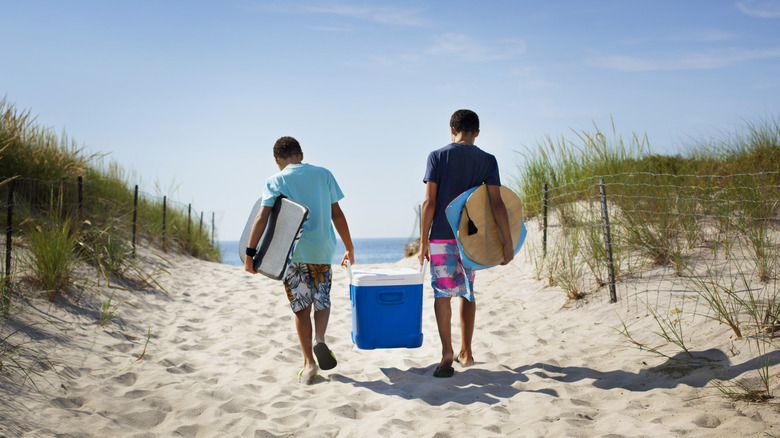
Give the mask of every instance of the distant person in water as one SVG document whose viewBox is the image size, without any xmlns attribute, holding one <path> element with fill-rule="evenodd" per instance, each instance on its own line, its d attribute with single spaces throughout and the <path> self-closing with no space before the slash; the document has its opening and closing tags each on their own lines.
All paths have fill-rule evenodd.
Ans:
<svg viewBox="0 0 780 438">
<path fill-rule="evenodd" d="M 446 218 L 445 209 L 456 197 L 473 187 L 486 184 L 492 211 L 505 242 L 512 242 L 508 214 L 500 193 L 499 169 L 495 157 L 473 145 L 480 132 L 478 115 L 471 110 L 458 110 L 451 116 L 450 127 L 452 143 L 429 154 L 424 179 L 426 192 L 421 212 L 421 236 L 419 258 L 421 266 L 426 258 L 431 264 L 431 281 L 435 296 L 434 307 L 442 348 L 442 358 L 434 373 L 434 377 L 450 377 L 454 374 L 453 361 L 457 361 L 463 366 L 473 365 L 472 342 L 476 310 L 474 291 L 474 271 L 464 267 L 460 257 L 455 235 Z M 453 297 L 460 297 L 461 346 L 456 360 L 451 339 L 451 301 Z M 514 257 L 512 245 L 503 245 L 504 260 L 502 265 L 508 264 Z"/>
<path fill-rule="evenodd" d="M 354 264 L 354 250 L 347 221 L 338 203 L 344 196 L 332 173 L 325 168 L 303 163 L 303 153 L 298 141 L 291 137 L 281 137 L 274 145 L 273 154 L 280 171 L 267 179 L 263 191 L 261 208 L 252 226 L 245 258 L 245 271 L 256 274 L 252 261 L 257 245 L 266 227 L 270 214 L 278 196 L 284 196 L 305 205 L 309 210 L 309 215 L 291 258 L 291 262 L 284 277 L 283 284 L 295 318 L 296 328 L 304 359 L 303 367 L 298 374 L 299 381 L 310 384 L 320 371 L 334 368 L 337 364 L 335 356 L 324 342 L 330 313 L 330 293 L 332 277 L 331 263 L 336 247 L 336 240 L 333 228 L 337 231 L 346 249 L 341 265 Z M 314 306 L 314 346 L 312 342 L 311 310 Z"/>
</svg>

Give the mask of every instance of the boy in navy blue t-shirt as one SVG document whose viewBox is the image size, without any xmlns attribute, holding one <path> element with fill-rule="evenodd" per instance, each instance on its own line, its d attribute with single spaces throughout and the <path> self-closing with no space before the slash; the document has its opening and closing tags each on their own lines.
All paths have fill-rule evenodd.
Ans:
<svg viewBox="0 0 780 438">
<path fill-rule="evenodd" d="M 451 363 L 455 360 L 465 367 L 474 363 L 471 347 L 474 326 L 476 306 L 473 288 L 474 272 L 464 267 L 460 258 L 455 236 L 446 218 L 445 209 L 453 199 L 473 187 L 486 184 L 494 217 L 505 242 L 512 242 L 507 211 L 500 194 L 500 182 L 498 165 L 494 156 L 483 151 L 474 145 L 474 141 L 479 134 L 479 120 L 477 114 L 469 110 L 458 110 L 451 116 L 450 125 L 453 143 L 429 153 L 425 177 L 426 193 L 421 212 L 421 245 L 418 257 L 421 264 L 427 259 L 431 262 L 431 280 L 435 298 L 434 306 L 439 334 L 442 344 L 442 359 L 434 373 L 434 377 L 450 377 L 455 373 Z M 461 297 L 460 309 L 462 340 L 459 354 L 456 360 L 451 341 L 451 297 Z M 514 257 L 512 245 L 503 245 L 504 265 L 508 264 Z"/>
</svg>

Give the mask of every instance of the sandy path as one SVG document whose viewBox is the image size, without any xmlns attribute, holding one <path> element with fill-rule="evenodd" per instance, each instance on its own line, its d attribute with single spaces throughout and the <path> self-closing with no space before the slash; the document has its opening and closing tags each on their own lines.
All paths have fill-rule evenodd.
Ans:
<svg viewBox="0 0 780 438">
<path fill-rule="evenodd" d="M 292 317 L 279 283 L 230 266 L 171 256 L 166 294 L 157 292 L 121 292 L 119 313 L 125 324 L 113 321 L 101 329 L 95 322 L 95 312 L 69 310 L 35 301 L 36 309 L 57 319 L 60 330 L 47 326 L 43 331 L 60 375 L 38 383 L 38 390 L 6 381 L 3 385 L 0 431 L 8 436 L 342 436 L 346 437 L 389 436 L 455 437 L 460 436 L 658 436 L 759 436 L 764 432 L 779 434 L 780 414 L 777 408 L 730 402 L 709 385 L 719 369 L 707 368 L 676 374 L 649 371 L 664 361 L 625 345 L 625 339 L 614 330 L 624 318 L 639 334 L 657 330 L 652 320 L 594 297 L 591 304 L 568 308 L 562 292 L 533 279 L 531 266 L 519 260 L 512 265 L 480 272 L 477 279 L 478 308 L 474 347 L 476 365 L 465 369 L 456 364 L 456 375 L 449 380 L 431 377 L 441 351 L 433 315 L 430 285 L 425 282 L 423 308 L 423 347 L 416 349 L 359 350 L 350 342 L 351 320 L 347 275 L 343 269 L 335 269 L 332 299 L 333 308 L 327 342 L 340 360 L 337 368 L 322 373 L 312 387 L 296 383 L 296 374 L 302 363 Z M 751 363 L 746 345 L 731 343 L 727 329 L 700 318 L 695 330 L 712 332 L 713 343 L 699 349 L 710 349 L 732 375 L 747 375 Z M 133 365 L 145 345 L 147 328 L 153 333 L 145 356 Z M 415 261 L 410 258 L 392 266 L 414 267 Z M 733 357 L 731 345 L 742 345 L 743 353 Z M 458 325 L 453 330 L 457 350 Z"/>
</svg>

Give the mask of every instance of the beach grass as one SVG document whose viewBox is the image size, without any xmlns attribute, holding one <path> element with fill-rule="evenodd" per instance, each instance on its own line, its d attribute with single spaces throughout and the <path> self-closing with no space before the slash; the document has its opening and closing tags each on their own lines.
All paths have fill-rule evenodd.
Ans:
<svg viewBox="0 0 780 438">
<path fill-rule="evenodd" d="M 18 335 L 30 327 L 21 327 L 8 333 L 4 333 L 0 338 L 0 371 L 12 375 L 20 376 L 22 379 L 21 386 L 29 382 L 33 387 L 37 387 L 35 377 L 41 377 L 45 370 L 54 368 L 47 358 L 45 353 L 31 346 L 32 341 L 17 341 Z"/>
<path fill-rule="evenodd" d="M 580 298 L 605 286 L 605 243 L 599 229 L 595 188 L 601 179 L 605 183 L 609 208 L 615 276 L 618 282 L 637 282 L 645 275 L 667 272 L 684 282 L 706 306 L 706 311 L 694 311 L 693 316 L 705 316 L 728 326 L 736 339 L 753 339 L 757 347 L 756 371 L 762 384 L 758 390 L 738 383 L 715 385 L 725 394 L 754 402 L 771 399 L 769 365 L 764 352 L 772 347 L 780 305 L 777 288 L 780 223 L 780 119 L 766 119 L 753 123 L 745 123 L 734 130 L 704 142 L 690 144 L 682 154 L 665 156 L 653 153 L 645 136 L 633 134 L 627 141 L 617 136 L 613 124 L 611 135 L 605 135 L 596 126 L 594 133 L 575 132 L 573 138 L 547 139 L 539 145 L 520 154 L 513 186 L 523 201 L 527 217 L 538 217 L 543 214 L 543 187 L 547 183 L 548 213 L 551 219 L 546 256 L 537 250 L 527 251 L 539 274 L 546 277 L 550 286 L 558 286 L 569 300 Z M 649 315 L 653 316 L 660 337 L 684 353 L 689 353 L 682 310 L 671 306 L 671 294 L 668 308 L 658 308 L 659 304 L 645 303 Z M 627 323 L 617 330 L 638 348 L 669 358 L 675 357 L 633 337 Z M 582 269 L 578 266 L 586 266 L 595 280 L 595 288 L 582 287 Z"/>
<path fill-rule="evenodd" d="M 14 239 L 30 249 L 24 264 L 34 278 L 48 293 L 51 300 L 72 283 L 74 266 L 83 258 L 96 267 L 104 278 L 121 277 L 131 264 L 133 215 L 137 216 L 137 240 L 145 239 L 148 244 L 210 260 L 219 260 L 219 248 L 213 244 L 209 227 L 201 227 L 188 216 L 188 209 L 169 200 L 164 214 L 162 196 L 151 196 L 144 193 L 139 196 L 137 211 L 134 213 L 134 188 L 126 171 L 115 162 L 105 162 L 103 154 L 89 153 L 65 133 L 57 134 L 48 128 L 39 126 L 30 112 L 17 110 L 13 104 L 2 98 L 0 105 L 0 187 L 8 191 L 7 181 L 14 181 Z M 4 293 L 2 297 L 5 309 L 10 296 Z"/>
<path fill-rule="evenodd" d="M 92 227 L 86 222 L 77 242 L 79 252 L 87 262 L 94 266 L 98 272 L 98 285 L 101 276 L 110 282 L 112 278 L 122 278 L 132 262 L 132 249 L 130 243 L 120 237 L 119 233 L 112 233 L 110 228 L 100 229 Z"/>
<path fill-rule="evenodd" d="M 135 188 L 130 182 L 131 177 L 118 163 L 106 161 L 104 154 L 90 153 L 64 132 L 60 134 L 39 125 L 29 111 L 21 111 L 4 98 L 0 98 L 0 199 L 5 202 L 13 188 L 13 221 L 11 225 L 14 253 L 13 267 L 0 278 L 0 314 L 3 326 L 12 314 L 15 302 L 23 299 L 18 282 L 26 281 L 52 301 L 71 291 L 76 293 L 75 302 L 79 301 L 86 289 L 95 283 L 79 268 L 86 262 L 97 270 L 97 286 L 103 277 L 109 283 L 128 278 L 134 287 L 150 287 L 166 292 L 160 277 L 166 274 L 164 261 L 151 267 L 135 260 L 133 215 L 137 216 L 137 244 L 158 245 L 166 250 L 210 260 L 219 260 L 219 248 L 213 244 L 209 227 L 201 227 L 189 218 L 187 207 L 169 200 L 164 214 L 162 197 L 140 193 L 136 212 L 134 208 Z M 34 344 L 13 342 L 16 331 L 4 332 L 5 336 L 0 340 L 0 370 L 23 375 L 26 382 L 39 375 L 40 365 L 46 362 L 46 353 L 35 351 Z M 120 316 L 116 298 L 112 294 L 101 308 L 98 323 L 102 326 Z"/>
<path fill-rule="evenodd" d="M 130 239 L 134 197 L 134 186 L 130 184 L 130 176 L 118 163 L 105 161 L 102 154 L 88 153 L 65 133 L 58 135 L 48 128 L 37 125 L 29 111 L 19 111 L 3 97 L 0 105 L 0 178 L 15 178 L 15 203 L 22 207 L 23 214 L 14 220 L 19 223 L 28 218 L 25 214 L 35 214 L 37 210 L 49 205 L 52 197 L 62 198 L 63 213 L 72 215 L 78 210 L 77 195 L 77 181 L 80 176 L 83 182 L 83 204 L 78 212 L 95 227 L 106 228 L 126 241 Z M 212 260 L 219 260 L 219 249 L 212 243 L 208 227 L 200 227 L 192 221 L 188 223 L 187 209 L 168 201 L 166 214 L 166 235 L 163 236 L 162 196 L 151 196 L 143 194 L 139 197 L 137 216 L 138 234 L 150 242 L 176 251 L 189 252 L 197 257 Z"/>
<path fill-rule="evenodd" d="M 513 185 L 523 201 L 527 217 L 542 215 L 542 186 L 549 185 L 549 212 L 558 218 L 558 227 L 593 227 L 586 234 L 585 250 L 587 263 L 600 284 L 603 280 L 598 260 L 603 256 L 593 214 L 576 207 L 577 203 L 592 202 L 594 186 L 603 178 L 608 188 L 608 197 L 614 218 L 613 256 L 618 259 L 641 257 L 653 266 L 671 266 L 677 276 L 683 275 L 695 249 L 705 243 L 704 227 L 711 218 L 716 220 L 717 236 L 712 243 L 713 248 L 723 248 L 729 253 L 739 235 L 744 239 L 761 280 L 765 282 L 775 276 L 777 243 L 771 238 L 780 209 L 780 121 L 771 119 L 742 127 L 735 133 L 723 135 L 721 140 L 689 146 L 686 155 L 664 156 L 652 153 L 646 137 L 634 134 L 627 142 L 615 134 L 614 125 L 609 137 L 600 131 L 575 133 L 574 139 L 561 138 L 555 142 L 549 137 L 535 149 L 522 152 Z"/>
<path fill-rule="evenodd" d="M 118 317 L 118 305 L 112 303 L 114 297 L 114 293 L 112 292 L 107 301 L 101 305 L 100 316 L 100 326 L 102 327 L 115 317 Z"/>
<path fill-rule="evenodd" d="M 60 218 L 58 212 L 51 209 L 41 221 L 29 220 L 26 225 L 26 241 L 29 251 L 23 258 L 22 263 L 26 270 L 30 279 L 46 292 L 50 301 L 54 301 L 58 295 L 68 290 L 73 284 L 76 277 L 75 273 L 79 258 L 75 251 L 78 229 L 73 218 Z"/>
</svg>

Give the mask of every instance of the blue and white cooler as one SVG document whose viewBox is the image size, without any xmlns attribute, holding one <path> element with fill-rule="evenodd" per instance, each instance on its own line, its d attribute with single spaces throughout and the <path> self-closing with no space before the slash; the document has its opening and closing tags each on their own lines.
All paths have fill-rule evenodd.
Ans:
<svg viewBox="0 0 780 438">
<path fill-rule="evenodd" d="M 360 349 L 395 348 L 419 348 L 423 342 L 422 325 L 422 287 L 425 265 L 419 270 L 409 268 L 353 270 L 348 266 L 350 278 L 350 299 L 352 311 L 352 341 Z"/>
</svg>

